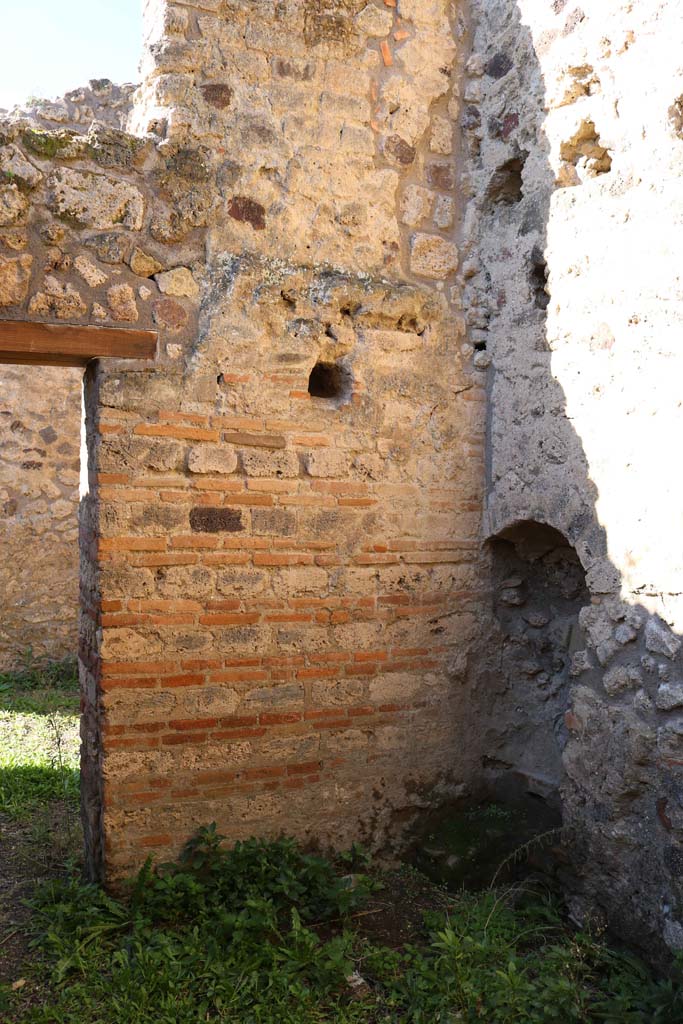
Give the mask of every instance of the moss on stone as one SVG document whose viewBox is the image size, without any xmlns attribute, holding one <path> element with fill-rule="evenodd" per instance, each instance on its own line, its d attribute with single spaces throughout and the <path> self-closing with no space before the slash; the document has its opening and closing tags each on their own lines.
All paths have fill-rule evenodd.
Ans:
<svg viewBox="0 0 683 1024">
<path fill-rule="evenodd" d="M 61 129 L 55 131 L 51 131 L 35 128 L 28 128 L 22 134 L 22 142 L 27 149 L 39 156 L 49 159 L 59 158 L 66 159 L 73 159 L 81 155 L 85 147 L 85 139 L 74 132 Z"/>
<path fill-rule="evenodd" d="M 99 126 L 89 133 L 85 141 L 85 155 L 102 167 L 111 168 L 129 169 L 135 165 L 147 146 L 146 141 L 117 130 Z"/>
<path fill-rule="evenodd" d="M 179 178 L 185 181 L 200 182 L 205 182 L 209 180 L 210 176 L 209 158 L 207 152 L 201 149 L 182 148 L 167 159 L 166 166 L 168 174 L 160 176 L 162 181 L 166 178 Z"/>
</svg>

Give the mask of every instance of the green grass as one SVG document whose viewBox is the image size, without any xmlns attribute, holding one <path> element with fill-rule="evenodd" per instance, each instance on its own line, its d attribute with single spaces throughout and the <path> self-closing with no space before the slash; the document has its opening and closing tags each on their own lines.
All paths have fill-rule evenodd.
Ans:
<svg viewBox="0 0 683 1024">
<path fill-rule="evenodd" d="M 517 888 L 450 895 L 405 868 L 397 875 L 370 874 L 366 856 L 357 848 L 335 862 L 303 852 L 293 840 L 249 841 L 227 851 L 213 825 L 200 831 L 177 864 L 145 867 L 122 898 L 114 898 L 69 870 L 44 884 L 34 897 L 28 931 L 33 950 L 20 946 L 9 977 L 20 986 L 0 985 L 0 1021 L 15 1024 L 397 1024 L 683 1024 L 682 970 L 669 980 L 656 980 L 640 961 L 596 936 L 570 929 L 552 900 Z M 0 809 L 25 844 L 12 862 L 18 880 L 35 879 L 43 847 L 60 864 L 74 846 L 78 780 L 78 698 L 73 666 L 37 667 L 30 660 L 19 674 L 0 676 Z M 12 943 L 25 925 L 9 926 Z M 60 835 L 74 831 L 60 847 Z"/>
<path fill-rule="evenodd" d="M 197 1024 L 204 1021 L 240 1024 L 347 1024 L 484 1022 L 488 1024 L 558 1024 L 593 1021 L 614 1024 L 679 1024 L 683 1019 L 681 989 L 671 981 L 655 981 L 641 962 L 589 935 L 568 930 L 552 902 L 515 891 L 441 896 L 443 910 L 426 914 L 424 929 L 413 945 L 390 949 L 373 943 L 362 931 L 361 907 L 378 896 L 376 881 L 363 874 L 347 875 L 350 866 L 303 853 L 291 839 L 270 843 L 252 840 L 225 852 L 213 827 L 193 840 L 179 864 L 143 869 L 126 899 L 116 899 L 75 879 L 49 884 L 35 901 L 36 944 L 43 956 L 33 978 L 15 995 L 6 994 L 6 1008 L 20 1024 Z M 31 989 L 48 984 L 39 1006 L 31 1005 Z M 354 973 L 359 982 L 355 995 L 348 980 Z"/>
<path fill-rule="evenodd" d="M 26 819 L 39 807 L 60 799 L 73 804 L 78 801 L 79 712 L 78 685 L 73 662 L 55 663 L 40 668 L 28 660 L 19 672 L 0 674 L 0 811 L 14 819 Z"/>
<path fill-rule="evenodd" d="M 30 647 L 24 654 L 20 665 L 12 671 L 0 673 L 0 692 L 9 693 L 24 693 L 30 691 L 44 691 L 61 692 L 72 697 L 78 693 L 78 675 L 77 662 L 73 657 L 58 661 L 42 662 L 35 659 Z"/>
</svg>

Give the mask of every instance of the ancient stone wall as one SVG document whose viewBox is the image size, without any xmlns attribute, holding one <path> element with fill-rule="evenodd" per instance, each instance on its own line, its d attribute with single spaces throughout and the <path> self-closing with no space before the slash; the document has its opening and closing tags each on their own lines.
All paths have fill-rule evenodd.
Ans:
<svg viewBox="0 0 683 1024">
<path fill-rule="evenodd" d="M 81 372 L 76 370 L 4 366 L 0 370 L 0 500 L 2 504 L 2 560 L 0 564 L 0 589 L 4 596 L 0 636 L 0 669 L 13 669 L 30 657 L 41 661 L 75 657 L 78 644 L 78 524 L 81 429 Z M 15 109 L 11 119 L 23 121 L 39 140 L 41 130 L 89 129 L 93 122 L 122 130 L 127 126 L 135 86 L 117 86 L 104 78 L 67 94 L 63 99 Z M 3 186 L 3 210 L 0 214 L 0 231 L 5 255 L 26 252 L 27 236 L 17 196 L 29 194 L 31 182 L 16 173 L 16 153 L 5 151 L 0 172 Z M 51 245 L 48 252 L 39 252 L 46 270 L 69 271 L 74 254 Z M 9 263 L 0 296 L 0 314 L 16 306 L 15 263 Z"/>
<path fill-rule="evenodd" d="M 149 0 L 143 80 L 129 120 L 136 137 L 106 126 L 49 130 L 19 119 L 2 129 L 0 292 L 5 316 L 158 327 L 160 339 L 155 365 L 94 364 L 85 377 L 88 490 L 81 507 L 81 662 L 84 693 L 83 803 L 90 871 L 116 880 L 152 853 L 173 856 L 193 829 L 213 819 L 230 838 L 285 831 L 327 845 L 362 838 L 377 847 L 396 845 L 423 808 L 511 782 L 561 805 L 574 864 L 566 879 L 577 919 L 600 908 L 610 924 L 650 945 L 681 946 L 683 829 L 681 631 L 680 486 L 662 439 L 679 433 L 678 363 L 683 76 L 678 50 L 683 14 L 663 0 L 587 14 L 572 0 L 473 0 L 468 10 L 449 0 Z"/>
<path fill-rule="evenodd" d="M 159 229 L 155 217 L 171 211 L 163 202 L 164 190 L 179 182 L 174 155 L 161 158 L 152 143 L 96 123 L 85 136 L 70 128 L 47 130 L 29 120 L 13 119 L 0 125 L 0 164 L 4 172 L 0 200 L 3 217 L 0 290 L 4 318 L 159 328 L 166 339 L 154 370 L 134 376 L 140 389 L 178 355 L 183 341 L 195 335 L 198 287 L 189 268 L 202 252 L 202 235 L 190 228 L 179 246 Z M 83 690 L 83 795 L 87 838 L 94 857 L 100 856 L 102 830 L 101 711 L 99 690 L 103 613 L 119 607 L 116 601 L 103 604 L 104 543 L 100 536 L 117 532 L 117 523 L 134 517 L 143 529 L 166 523 L 167 504 L 149 507 L 146 488 L 126 492 L 126 509 L 109 502 L 110 488 L 125 479 L 120 473 L 106 474 L 106 456 L 99 454 L 106 441 L 114 452 L 119 425 L 101 422 L 96 366 L 86 374 L 85 398 L 88 451 L 81 506 L 81 620 L 79 652 Z M 81 408 L 71 431 L 63 404 L 58 429 L 46 422 L 49 396 L 39 392 L 41 382 L 81 389 L 73 370 L 13 370 L 17 402 L 21 386 L 37 393 L 7 419 L 25 426 L 15 428 L 16 443 L 29 448 L 40 429 L 40 452 L 63 447 L 74 434 L 72 462 L 56 478 L 73 488 L 64 498 L 65 533 L 73 544 Z M 17 493 L 24 487 L 32 504 L 10 508 L 16 525 L 9 538 L 16 536 L 23 517 L 33 532 L 24 542 L 59 556 L 60 535 L 54 515 L 60 507 L 45 508 L 53 494 L 42 472 L 44 495 L 28 490 L 21 475 L 41 471 L 28 463 L 40 461 L 37 452 L 25 454 L 13 478 Z M 46 598 L 42 608 L 36 599 L 28 611 L 45 625 L 48 613 L 76 597 L 71 566 L 75 543 L 65 572 L 66 556 L 51 567 L 49 553 L 39 563 L 43 584 L 37 582 L 36 562 L 18 558 L 18 565 L 27 567 L 22 578 L 7 564 L 4 579 Z M 167 456 L 143 438 L 137 451 L 140 473 L 167 468 Z M 17 622 L 13 643 L 34 628 L 27 614 L 20 625 L 9 609 L 8 620 Z M 135 597 L 144 585 L 132 573 L 129 589 Z M 112 396 L 121 382 L 115 372 L 108 378 Z M 116 570 L 104 583 L 115 591 Z M 14 448 L 8 456 L 20 458 Z M 116 364 L 124 372 L 128 364 Z"/>
<path fill-rule="evenodd" d="M 213 818 L 230 837 L 287 832 L 335 846 L 360 836 L 375 846 L 397 838 L 423 806 L 457 792 L 469 779 L 473 745 L 466 737 L 467 653 L 476 632 L 482 585 L 480 542 L 483 412 L 479 373 L 460 363 L 451 302 L 457 258 L 453 237 L 455 188 L 453 116 L 457 113 L 458 25 L 446 0 L 394 7 L 350 1 L 342 3 L 227 4 L 211 11 L 203 4 L 160 5 L 150 29 L 150 60 L 137 124 L 160 135 L 160 149 L 185 175 L 168 219 L 155 215 L 164 232 L 183 239 L 194 224 L 207 224 L 206 263 L 196 271 L 202 289 L 199 333 L 178 351 L 175 365 L 141 381 L 139 372 L 101 378 L 101 422 L 111 434 L 101 449 L 100 468 L 113 476 L 101 514 L 105 609 L 101 652 L 107 731 L 104 766 L 108 870 L 128 870 L 151 849 L 174 853 L 192 828 Z M 142 469 L 139 452 L 151 443 L 161 459 L 154 473 Z M 140 487 L 148 515 L 139 515 L 130 498 Z"/>
<path fill-rule="evenodd" d="M 680 114 L 683 73 L 678 45 L 683 29 L 681 6 L 667 2 L 621 3 L 591 11 L 570 0 L 473 3 L 474 35 L 464 95 L 464 131 L 469 157 L 464 186 L 470 195 L 463 228 L 465 299 L 470 346 L 492 364 L 489 373 L 490 434 L 487 536 L 504 538 L 516 523 L 550 525 L 574 548 L 585 572 L 588 591 L 576 630 L 565 628 L 566 606 L 538 585 L 539 560 L 511 565 L 509 544 L 494 542 L 502 648 L 537 652 L 504 677 L 501 708 L 521 697 L 526 705 L 522 719 L 504 715 L 491 725 L 487 742 L 497 770 L 526 770 L 529 719 L 552 734 L 559 711 L 545 683 L 534 688 L 530 680 L 559 679 L 569 671 L 571 682 L 564 727 L 556 731 L 558 753 L 563 752 L 562 806 L 575 846 L 574 906 L 577 918 L 599 905 L 611 924 L 652 950 L 655 935 L 673 949 L 683 946 L 681 876 L 683 829 L 681 634 L 681 485 L 667 455 L 667 440 L 680 436 L 681 239 L 683 146 Z M 491 685 L 498 668 L 482 663 L 483 683 Z M 550 674 L 543 650 L 557 665 Z"/>
<path fill-rule="evenodd" d="M 150 4 L 147 20 L 148 63 L 133 122 L 147 142 L 98 127 L 83 136 L 39 132 L 18 122 L 7 133 L 4 151 L 27 180 L 6 185 L 16 224 L 30 233 L 25 251 L 4 257 L 3 272 L 14 288 L 7 314 L 110 323 L 155 323 L 162 335 L 154 368 L 95 366 L 85 380 L 90 488 L 81 516 L 84 806 L 91 871 L 115 877 L 139 864 L 150 851 L 173 855 L 196 826 L 214 819 L 230 837 L 286 831 L 333 846 L 360 836 L 376 846 L 398 839 L 423 807 L 468 789 L 477 729 L 468 723 L 468 658 L 485 598 L 486 576 L 480 541 L 484 422 L 481 371 L 459 358 L 455 164 L 462 25 L 448 0 L 393 6 L 347 0 L 338 3 Z M 45 272 L 44 238 L 72 258 Z"/>
<path fill-rule="evenodd" d="M 31 657 L 40 661 L 75 657 L 77 651 L 78 613 L 78 514 L 81 430 L 81 374 L 78 370 L 1 366 L 0 375 L 0 499 L 2 511 L 2 558 L 0 562 L 0 591 L 3 596 L 0 623 L 0 669 L 14 669 Z"/>
</svg>

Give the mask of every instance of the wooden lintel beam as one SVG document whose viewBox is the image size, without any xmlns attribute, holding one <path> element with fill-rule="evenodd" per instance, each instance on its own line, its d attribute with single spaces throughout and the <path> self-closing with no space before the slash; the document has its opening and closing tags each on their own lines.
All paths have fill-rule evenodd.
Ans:
<svg viewBox="0 0 683 1024">
<path fill-rule="evenodd" d="M 0 320 L 0 363 L 25 365 L 84 366 L 93 358 L 154 359 L 158 334 L 154 331 L 84 325 L 51 324 L 21 321 Z"/>
</svg>

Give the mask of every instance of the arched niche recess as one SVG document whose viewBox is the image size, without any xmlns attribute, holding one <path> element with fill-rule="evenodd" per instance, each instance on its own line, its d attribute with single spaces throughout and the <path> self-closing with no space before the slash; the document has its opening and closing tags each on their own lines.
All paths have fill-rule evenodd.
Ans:
<svg viewBox="0 0 683 1024">
<path fill-rule="evenodd" d="M 496 698 L 493 708 L 495 748 L 491 753 L 499 788 L 532 794 L 558 805 L 562 775 L 562 753 L 567 737 L 564 719 L 569 700 L 571 654 L 581 648 L 579 612 L 590 600 L 584 569 L 574 548 L 563 534 L 547 524 L 525 519 L 505 528 L 488 541 L 492 553 L 494 611 L 499 627 L 500 651 Z"/>
</svg>

